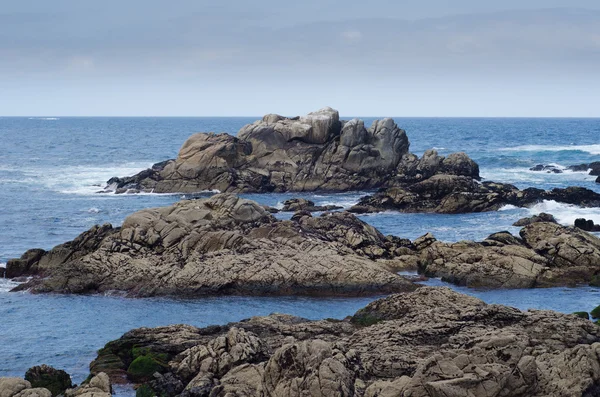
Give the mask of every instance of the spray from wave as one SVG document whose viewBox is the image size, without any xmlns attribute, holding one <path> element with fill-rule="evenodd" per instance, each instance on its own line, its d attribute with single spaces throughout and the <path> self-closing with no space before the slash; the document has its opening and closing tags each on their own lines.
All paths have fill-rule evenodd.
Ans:
<svg viewBox="0 0 600 397">
<path fill-rule="evenodd" d="M 600 155 L 600 144 L 592 144 L 588 145 L 525 145 L 513 147 L 510 147 L 499 149 L 503 151 L 524 152 L 551 152 L 570 151 L 574 151 L 585 152 L 594 155 Z"/>
<path fill-rule="evenodd" d="M 577 218 L 592 219 L 596 224 L 600 224 L 600 208 L 584 208 L 574 205 L 560 203 L 553 200 L 546 200 L 533 206 L 525 209 L 528 213 L 527 216 L 532 216 L 543 212 L 551 214 L 555 217 L 558 223 L 565 225 L 572 226 Z M 509 211 L 517 208 L 511 205 L 507 205 L 500 209 L 503 211 Z"/>
</svg>

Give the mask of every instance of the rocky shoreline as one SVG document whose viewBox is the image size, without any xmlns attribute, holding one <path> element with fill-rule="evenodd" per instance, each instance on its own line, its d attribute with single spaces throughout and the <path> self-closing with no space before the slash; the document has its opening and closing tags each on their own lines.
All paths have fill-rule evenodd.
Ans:
<svg viewBox="0 0 600 397">
<path fill-rule="evenodd" d="M 518 221 L 522 228 L 518 236 L 503 231 L 493 234 L 481 242 L 467 241 L 444 243 L 427 234 L 413 241 L 384 235 L 349 212 L 326 212 L 314 217 L 306 209 L 307 201 L 289 201 L 303 209 L 297 212 L 288 220 L 277 220 L 260 204 L 231 194 L 218 194 L 206 199 L 185 200 L 168 207 L 142 210 L 129 216 L 121 227 L 96 226 L 73 240 L 47 251 L 36 249 L 28 250 L 21 258 L 8 261 L 6 271 L 7 278 L 33 276 L 15 289 L 35 292 L 84 293 L 100 293 L 122 291 L 133 297 L 163 295 L 192 297 L 213 295 L 276 295 L 351 296 L 384 294 L 414 290 L 418 285 L 397 273 L 402 270 L 417 270 L 422 274 L 460 285 L 491 288 L 526 288 L 600 284 L 600 239 L 576 227 L 561 226 L 547 214 Z"/>
<path fill-rule="evenodd" d="M 91 374 L 107 373 L 113 382 L 132 382 L 137 384 L 138 396 L 193 397 L 205 396 L 218 397 L 334 396 L 381 397 L 405 396 L 422 397 L 470 396 L 475 397 L 511 396 L 578 396 L 591 397 L 600 392 L 600 327 L 579 315 L 569 315 L 546 311 L 521 311 L 506 306 L 486 304 L 478 299 L 457 293 L 447 288 L 422 287 L 416 291 L 393 295 L 373 302 L 344 320 L 329 319 L 314 321 L 282 314 L 251 318 L 240 322 L 201 328 L 185 325 L 134 329 L 106 345 L 90 365 Z"/>
</svg>

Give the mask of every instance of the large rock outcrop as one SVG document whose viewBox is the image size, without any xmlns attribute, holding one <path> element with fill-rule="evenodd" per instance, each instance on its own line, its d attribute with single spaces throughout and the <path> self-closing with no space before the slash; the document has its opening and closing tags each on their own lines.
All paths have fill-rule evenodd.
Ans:
<svg viewBox="0 0 600 397">
<path fill-rule="evenodd" d="M 142 210 L 129 216 L 119 229 L 108 225 L 96 226 L 70 242 L 58 246 L 49 251 L 35 250 L 26 252 L 21 259 L 10 260 L 6 265 L 9 276 L 35 275 L 35 279 L 17 288 L 43 292 L 87 293 L 114 290 L 127 291 L 133 296 L 163 295 L 284 294 L 352 295 L 385 293 L 415 289 L 412 284 L 388 269 L 397 267 L 395 256 L 409 241 L 385 236 L 350 213 L 327 213 L 315 218 L 306 213 L 299 213 L 289 221 L 278 221 L 258 204 L 231 194 L 219 194 L 207 199 L 185 200 L 168 207 Z"/>
<path fill-rule="evenodd" d="M 293 396 L 388 397 L 396 396 L 429 397 L 467 396 L 474 397 L 493 397 L 524 396 L 533 397 L 596 396 L 600 390 L 600 327 L 583 318 L 546 311 L 522 311 L 499 305 L 488 305 L 478 299 L 457 293 L 449 289 L 424 287 L 414 292 L 395 295 L 373 302 L 349 319 L 312 321 L 285 315 L 257 317 L 224 326 L 214 326 L 201 329 L 184 325 L 132 330 L 100 351 L 98 361 L 105 355 L 122 357 L 121 370 L 125 371 L 142 349 L 147 359 L 161 357 L 165 364 L 144 382 L 143 387 L 149 392 L 170 397 L 178 396 L 283 397 Z"/>
<path fill-rule="evenodd" d="M 420 159 L 409 152 L 409 142 L 405 131 L 399 128 L 392 119 L 377 120 L 367 129 L 359 119 L 347 121 L 340 120 L 338 112 L 330 108 L 325 108 L 302 117 L 288 118 L 273 114 L 265 115 L 263 119 L 242 128 L 236 137 L 226 134 L 201 133 L 193 135 L 185 142 L 175 160 L 162 162 L 132 177 L 114 178 L 108 181 L 108 188 L 119 193 L 130 191 L 150 191 L 160 193 L 176 192 L 189 193 L 214 190 L 229 192 L 336 191 L 371 189 L 397 183 L 415 182 L 439 173 L 445 173 L 479 178 L 479 167 L 463 153 L 443 157 L 431 150 Z"/>
<path fill-rule="evenodd" d="M 507 205 L 523 207 L 549 200 L 586 207 L 600 207 L 600 194 L 586 188 L 580 187 L 557 188 L 547 191 L 535 188 L 520 190 L 514 185 L 491 182 L 479 182 L 470 177 L 456 175 L 438 174 L 422 181 L 400 187 L 391 187 L 362 198 L 359 203 L 348 211 L 356 213 L 378 212 L 390 210 L 410 213 L 417 212 L 444 213 L 448 214 L 493 211 Z"/>
<path fill-rule="evenodd" d="M 456 284 L 472 287 L 503 288 L 526 288 L 588 284 L 600 277 L 600 239 L 577 228 L 563 226 L 550 222 L 534 222 L 521 229 L 519 238 L 507 232 L 494 233 L 482 242 L 463 241 L 455 243 L 446 243 L 438 241 L 430 234 L 422 237 L 413 243 L 419 248 L 420 271 L 429 276 L 440 277 L 444 280 Z"/>
</svg>

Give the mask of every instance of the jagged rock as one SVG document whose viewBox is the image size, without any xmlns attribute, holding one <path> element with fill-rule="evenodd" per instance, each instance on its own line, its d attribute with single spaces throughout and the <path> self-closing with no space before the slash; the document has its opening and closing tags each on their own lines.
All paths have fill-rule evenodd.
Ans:
<svg viewBox="0 0 600 397">
<path fill-rule="evenodd" d="M 316 206 L 313 201 L 301 198 L 296 199 L 290 199 L 283 202 L 283 207 L 280 211 L 289 212 L 306 211 L 310 212 L 329 211 L 343 209 L 343 207 L 334 205 Z"/>
<path fill-rule="evenodd" d="M 513 226 L 517 226 L 519 227 L 526 226 L 533 223 L 540 222 L 544 222 L 557 223 L 557 222 L 553 215 L 545 213 L 540 213 L 540 214 L 520 219 L 514 223 L 513 222 Z"/>
<path fill-rule="evenodd" d="M 421 212 L 444 213 L 450 214 L 494 211 L 508 204 L 523 207 L 547 200 L 553 200 L 564 203 L 573 204 L 584 207 L 600 207 L 600 194 L 585 188 L 580 187 L 556 188 L 549 191 L 532 188 L 521 190 L 512 185 L 492 182 L 479 183 L 471 177 L 453 175 L 439 174 L 419 182 L 403 187 L 391 187 L 362 198 L 357 205 L 348 210 L 354 213 L 364 213 L 391 210 L 403 212 Z"/>
<path fill-rule="evenodd" d="M 86 293 L 113 290 L 127 291 L 131 296 L 174 295 L 198 296 L 203 295 L 244 294 L 260 295 L 273 294 L 359 295 L 386 293 L 415 289 L 414 285 L 388 269 L 396 267 L 395 250 L 404 242 L 387 238 L 370 226 L 348 213 L 326 213 L 319 217 L 302 216 L 290 221 L 278 221 L 257 203 L 229 194 L 219 194 L 207 199 L 185 200 L 168 207 L 141 210 L 129 216 L 120 228 L 113 228 L 109 225 L 96 226 L 75 239 L 42 254 L 39 260 L 30 263 L 26 274 L 40 276 L 16 288 L 44 292 Z M 8 268 L 12 270 L 14 261 L 8 261 Z"/>
<path fill-rule="evenodd" d="M 414 292 L 395 295 L 372 302 L 349 319 L 341 321 L 312 321 L 285 315 L 258 317 L 220 327 L 216 326 L 196 330 L 188 341 L 193 344 L 173 356 L 170 365 L 174 368 L 185 367 L 190 354 L 184 352 L 228 336 L 230 332 L 252 334 L 265 349 L 262 356 L 244 356 L 219 374 L 205 372 L 194 363 L 185 374 L 185 378 L 193 377 L 181 396 L 209 395 L 214 397 L 237 396 L 269 397 L 282 396 L 402 396 L 425 397 L 467 396 L 476 397 L 524 396 L 533 397 L 592 396 L 600 387 L 600 327 L 587 320 L 575 316 L 546 311 L 522 311 L 499 305 L 489 305 L 478 299 L 457 293 L 447 288 L 423 287 Z M 123 337 L 127 342 L 114 341 L 108 344 L 116 348 L 113 354 L 124 355 L 116 346 L 128 347 L 133 335 L 140 333 L 146 343 L 156 349 L 171 350 L 173 346 L 163 328 L 132 330 Z M 190 326 L 172 326 L 168 332 L 175 332 L 180 327 L 189 332 Z M 193 389 L 207 394 L 192 394 Z M 178 344 L 179 350 L 188 344 Z"/>
<path fill-rule="evenodd" d="M 600 271 L 600 239 L 575 228 L 561 226 L 555 223 L 536 222 L 522 228 L 519 239 L 507 232 L 495 233 L 482 242 L 463 241 L 455 243 L 431 242 L 420 250 L 420 270 L 428 276 L 439 277 L 448 282 L 473 287 L 508 288 L 525 288 L 583 284 L 589 283 Z"/>
<path fill-rule="evenodd" d="M 132 177 L 114 178 L 108 181 L 109 188 L 119 193 L 135 191 L 172 192 L 190 193 L 204 191 L 238 192 L 331 191 L 342 191 L 378 188 L 390 184 L 410 181 L 414 182 L 438 173 L 456 174 L 479 178 L 479 167 L 463 153 L 442 157 L 434 151 L 428 152 L 421 160 L 409 153 L 409 142 L 404 130 L 400 129 L 392 119 L 376 120 L 367 130 L 363 121 L 356 119 L 345 121 L 339 119 L 339 112 L 330 108 L 325 108 L 302 117 L 287 118 L 282 116 L 271 114 L 252 124 L 244 126 L 235 137 L 227 134 L 195 134 L 184 143 L 176 159 L 140 173 Z"/>
<path fill-rule="evenodd" d="M 40 366 L 35 366 L 27 370 L 25 376 L 25 380 L 29 381 L 34 388 L 44 388 L 49 390 L 53 396 L 57 396 L 63 393 L 64 391 L 73 386 L 69 374 L 62 370 L 58 370 L 45 364 Z"/>
</svg>

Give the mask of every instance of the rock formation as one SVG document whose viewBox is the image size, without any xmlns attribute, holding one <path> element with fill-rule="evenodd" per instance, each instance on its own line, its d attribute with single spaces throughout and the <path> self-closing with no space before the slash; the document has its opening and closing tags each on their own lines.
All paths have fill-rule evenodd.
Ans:
<svg viewBox="0 0 600 397">
<path fill-rule="evenodd" d="M 298 199 L 290 199 L 283 202 L 283 207 L 280 211 L 287 212 L 292 212 L 305 211 L 312 212 L 329 211 L 343 209 L 343 207 L 332 205 L 320 206 L 316 206 L 314 202 L 310 200 L 300 198 Z"/>
<path fill-rule="evenodd" d="M 513 226 L 517 226 L 520 227 L 529 225 L 533 223 L 542 222 L 558 223 L 554 217 L 553 215 L 546 213 L 541 213 L 533 216 L 520 219 L 514 223 L 513 222 Z"/>
<path fill-rule="evenodd" d="M 397 396 L 430 397 L 466 396 L 477 397 L 524 396 L 532 397 L 595 396 L 600 392 L 600 327 L 583 318 L 547 311 L 522 311 L 499 305 L 488 305 L 477 299 L 443 288 L 423 287 L 414 292 L 395 295 L 375 301 L 348 319 L 312 321 L 286 315 L 257 317 L 223 326 L 200 328 L 183 325 L 132 330 L 119 339 L 109 343 L 99 353 L 97 361 L 106 356 L 116 356 L 122 358 L 112 373 L 127 373 L 136 359 L 153 360 L 159 365 L 153 373 L 148 372 L 142 386 L 148 392 L 163 396 L 260 397 L 314 396 L 329 397 L 388 397 Z"/>
<path fill-rule="evenodd" d="M 473 287 L 502 288 L 525 288 L 589 284 L 600 276 L 600 239 L 576 228 L 566 227 L 550 222 L 536 222 L 525 226 L 520 232 L 520 239 L 507 232 L 494 233 L 482 242 L 463 241 L 455 243 L 446 243 L 438 241 L 430 234 L 415 240 L 414 245 L 419 248 L 419 270 L 427 276 L 439 277 L 451 283 Z"/>
<path fill-rule="evenodd" d="M 405 131 L 399 128 L 392 119 L 377 120 L 369 128 L 365 128 L 363 121 L 356 119 L 348 121 L 340 120 L 338 112 L 330 108 L 325 108 L 302 117 L 288 118 L 273 114 L 265 115 L 263 119 L 242 128 L 236 137 L 226 134 L 201 133 L 193 135 L 184 143 L 176 159 L 162 162 L 132 177 L 114 178 L 108 181 L 108 188 L 119 193 L 141 191 L 163 193 L 173 192 L 190 193 L 213 190 L 231 192 L 340 191 L 371 189 L 392 184 L 414 182 L 442 173 L 479 178 L 479 167 L 463 153 L 452 154 L 446 158 L 438 155 L 436 151 L 429 151 L 420 159 L 409 152 L 409 142 Z"/>
<path fill-rule="evenodd" d="M 513 185 L 491 182 L 485 182 L 481 183 L 469 177 L 455 175 L 439 174 L 427 179 L 404 187 L 391 187 L 380 191 L 372 195 L 363 197 L 357 205 L 348 210 L 357 213 L 377 212 L 389 210 L 404 212 L 420 212 L 443 213 L 449 214 L 494 211 L 506 205 L 512 205 L 522 207 L 529 206 L 544 200 L 549 200 L 586 207 L 600 207 L 600 194 L 588 189 L 580 187 L 557 188 L 547 191 L 535 188 L 520 190 Z"/>
<path fill-rule="evenodd" d="M 595 224 L 593 220 L 590 219 L 588 220 L 584 218 L 579 218 L 574 221 L 574 226 L 580 229 L 590 232 L 600 232 L 600 225 Z"/>
<path fill-rule="evenodd" d="M 207 199 L 185 200 L 168 207 L 141 210 L 129 216 L 119 229 L 110 225 L 96 226 L 76 238 L 49 251 L 29 250 L 21 258 L 7 261 L 8 277 L 35 275 L 35 279 L 17 288 L 43 292 L 86 293 L 114 290 L 127 291 L 131 296 L 172 295 L 196 296 L 201 295 L 242 294 L 260 295 L 277 294 L 357 295 L 386 293 L 415 289 L 414 285 L 388 269 L 403 266 L 396 257 L 410 241 L 384 236 L 375 229 L 348 213 L 327 213 L 319 217 L 298 213 L 291 221 L 278 221 L 257 203 L 229 194 L 219 194 Z"/>
<path fill-rule="evenodd" d="M 45 365 L 34 367 L 29 369 L 26 374 L 26 379 L 14 378 L 0 378 L 0 397 L 54 397 L 58 396 L 71 397 L 111 397 L 112 390 L 110 380 L 107 374 L 101 372 L 92 376 L 79 387 L 71 388 L 72 386 L 69 375 L 64 372 Z M 45 383 L 46 387 L 38 386 Z"/>
</svg>

